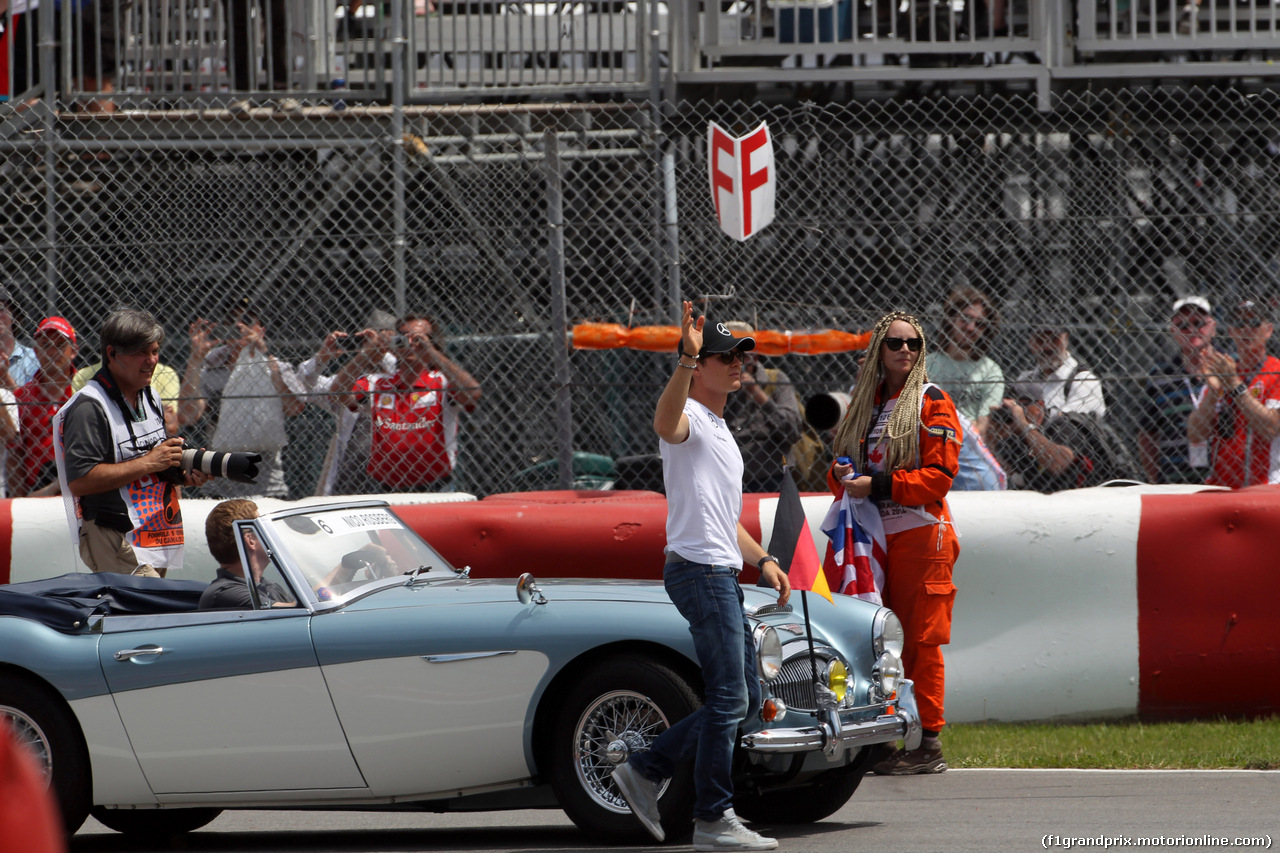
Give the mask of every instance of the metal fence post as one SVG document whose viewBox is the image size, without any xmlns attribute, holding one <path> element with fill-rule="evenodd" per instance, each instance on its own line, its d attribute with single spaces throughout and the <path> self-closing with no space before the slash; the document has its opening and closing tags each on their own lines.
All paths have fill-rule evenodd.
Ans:
<svg viewBox="0 0 1280 853">
<path fill-rule="evenodd" d="M 405 16 L 406 0 L 392 0 L 392 104 L 391 127 L 393 163 L 393 203 L 394 231 L 392 241 L 396 315 L 402 316 L 407 312 L 406 269 L 405 257 L 406 251 L 406 159 L 403 109 L 406 95 L 406 43 Z"/>
<path fill-rule="evenodd" d="M 679 309 L 681 298 L 680 241 L 675 154 L 670 145 L 662 157 L 662 172 L 663 180 L 666 238 L 665 246 L 668 275 L 668 289 L 670 302 L 673 310 Z"/>
<path fill-rule="evenodd" d="M 40 30 L 39 64 L 43 88 L 45 114 L 44 119 L 45 215 L 45 291 L 46 311 L 52 313 L 57 305 L 58 289 L 58 262 L 57 243 L 58 229 L 57 206 L 57 161 L 56 144 L 59 89 L 56 84 L 56 39 L 53 4 L 49 3 L 38 11 Z"/>
<path fill-rule="evenodd" d="M 574 431 L 570 384 L 571 378 L 568 356 L 568 335 L 564 237 L 562 166 L 559 154 L 557 133 L 553 130 L 547 130 L 544 135 L 545 154 L 544 165 L 546 180 L 548 237 L 547 252 L 551 293 L 551 319 L 552 343 L 555 378 L 555 399 L 557 447 L 557 476 L 559 489 L 571 489 L 573 481 L 573 443 Z"/>
</svg>

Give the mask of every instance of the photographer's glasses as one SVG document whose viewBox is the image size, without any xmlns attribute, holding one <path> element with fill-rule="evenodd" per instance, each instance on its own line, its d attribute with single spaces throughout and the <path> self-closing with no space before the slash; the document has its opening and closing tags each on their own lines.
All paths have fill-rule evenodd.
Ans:
<svg viewBox="0 0 1280 853">
<path fill-rule="evenodd" d="M 897 352 L 905 345 L 910 352 L 918 352 L 922 349 L 923 341 L 920 337 L 905 338 L 893 337 L 887 337 L 882 340 L 884 344 L 891 352 Z"/>
</svg>

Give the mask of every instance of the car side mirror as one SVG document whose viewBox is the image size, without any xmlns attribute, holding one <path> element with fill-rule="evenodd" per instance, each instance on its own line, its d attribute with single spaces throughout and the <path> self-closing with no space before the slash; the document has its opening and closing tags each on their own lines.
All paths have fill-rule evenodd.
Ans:
<svg viewBox="0 0 1280 853">
<path fill-rule="evenodd" d="M 539 588 L 533 575 L 526 571 L 518 578 L 516 590 L 518 599 L 522 604 L 529 604 L 531 601 L 539 605 L 546 604 L 547 600 Z"/>
</svg>

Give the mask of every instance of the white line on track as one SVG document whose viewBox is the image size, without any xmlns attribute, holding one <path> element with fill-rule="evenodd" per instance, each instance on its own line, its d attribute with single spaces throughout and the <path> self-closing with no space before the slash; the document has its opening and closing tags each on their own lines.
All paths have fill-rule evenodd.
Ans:
<svg viewBox="0 0 1280 853">
<path fill-rule="evenodd" d="M 948 774 L 1274 774 L 1280 777 L 1280 770 L 1246 770 L 1242 767 L 1146 767 L 1127 770 L 1122 767 L 947 767 Z"/>
</svg>

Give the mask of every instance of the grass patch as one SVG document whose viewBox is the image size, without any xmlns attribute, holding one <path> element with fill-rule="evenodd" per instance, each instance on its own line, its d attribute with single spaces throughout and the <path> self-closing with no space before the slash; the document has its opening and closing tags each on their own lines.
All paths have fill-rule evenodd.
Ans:
<svg viewBox="0 0 1280 853">
<path fill-rule="evenodd" d="M 1280 770 L 1280 717 L 1252 721 L 1217 721 L 1158 723 L 1130 721 L 1084 724 L 1046 724 L 994 723 L 949 725 L 943 733 L 944 753 L 951 768 L 1091 768 L 1128 769 L 1235 769 Z"/>
</svg>

